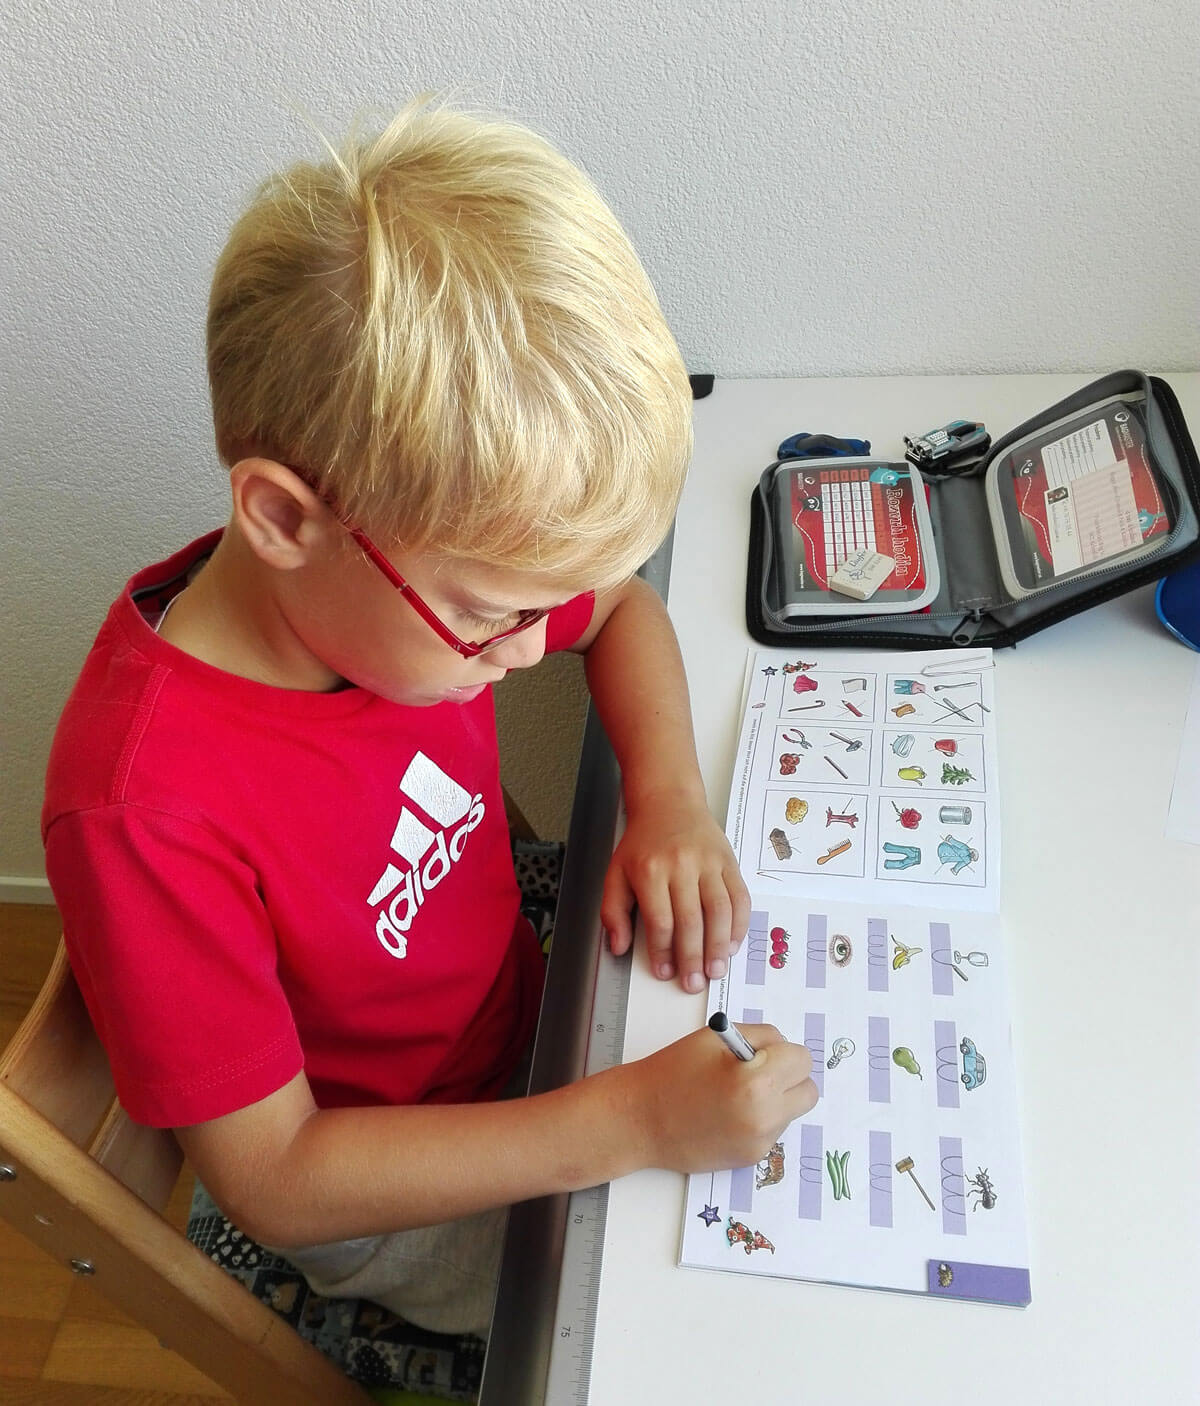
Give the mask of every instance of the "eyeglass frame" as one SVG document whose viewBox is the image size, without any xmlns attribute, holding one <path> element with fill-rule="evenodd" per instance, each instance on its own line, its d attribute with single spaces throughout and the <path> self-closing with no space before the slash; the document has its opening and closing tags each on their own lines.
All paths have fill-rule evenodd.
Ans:
<svg viewBox="0 0 1200 1406">
<path fill-rule="evenodd" d="M 312 480 L 312 476 L 287 463 L 286 468 L 319 497 L 373 565 L 397 591 L 401 593 L 413 609 L 441 640 L 465 659 L 476 658 L 516 635 L 534 626 L 549 615 L 553 607 L 532 608 L 518 611 L 517 623 L 479 643 L 464 641 L 447 626 L 365 532 L 350 522 L 330 499 Z"/>
<path fill-rule="evenodd" d="M 519 610 L 517 623 L 479 643 L 464 641 L 447 626 L 362 529 L 347 523 L 339 517 L 353 539 L 371 562 L 396 590 L 403 595 L 413 609 L 441 640 L 465 659 L 475 658 L 514 636 L 532 627 L 548 616 L 553 607 L 534 608 Z"/>
</svg>

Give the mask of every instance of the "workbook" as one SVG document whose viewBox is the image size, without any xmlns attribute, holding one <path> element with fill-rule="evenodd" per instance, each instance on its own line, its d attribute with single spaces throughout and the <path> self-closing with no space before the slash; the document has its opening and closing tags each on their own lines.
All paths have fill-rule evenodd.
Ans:
<svg viewBox="0 0 1200 1406">
<path fill-rule="evenodd" d="M 757 1166 L 689 1177 L 680 1259 L 681 1265 L 1019 1305 L 1030 1301 L 1020 1146 L 1003 949 L 998 918 L 999 834 L 991 651 L 855 654 L 818 649 L 806 652 L 752 650 L 726 829 L 753 899 L 749 933 L 724 980 L 710 984 L 709 1007 L 740 1025 L 771 1024 L 810 1049 L 820 1099 L 812 1112 L 790 1125 Z"/>
</svg>

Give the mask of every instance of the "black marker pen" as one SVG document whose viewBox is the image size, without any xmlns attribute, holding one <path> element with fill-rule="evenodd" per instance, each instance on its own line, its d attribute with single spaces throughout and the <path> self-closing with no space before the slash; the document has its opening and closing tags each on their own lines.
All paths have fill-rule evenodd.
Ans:
<svg viewBox="0 0 1200 1406">
<path fill-rule="evenodd" d="M 756 1052 L 737 1028 L 730 1021 L 724 1012 L 718 1011 L 711 1016 L 708 1024 L 732 1053 L 745 1063 L 754 1059 Z"/>
</svg>

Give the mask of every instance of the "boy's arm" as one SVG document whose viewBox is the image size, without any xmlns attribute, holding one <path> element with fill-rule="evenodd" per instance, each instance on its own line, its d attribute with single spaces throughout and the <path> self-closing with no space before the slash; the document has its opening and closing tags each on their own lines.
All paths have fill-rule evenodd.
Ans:
<svg viewBox="0 0 1200 1406">
<path fill-rule="evenodd" d="M 625 952 L 632 940 L 631 907 L 636 900 L 645 929 L 651 970 L 664 980 L 677 974 L 686 990 L 700 991 L 706 978 L 720 978 L 745 935 L 750 917 L 749 895 L 728 842 L 709 811 L 695 751 L 686 679 L 676 638 L 664 605 L 654 590 L 639 578 L 597 600 L 591 624 L 574 649 L 584 654 L 589 688 L 621 767 L 627 824 L 606 879 L 601 915 L 615 953 Z"/>
<path fill-rule="evenodd" d="M 761 1159 L 789 1121 L 810 1110 L 817 1098 L 807 1049 L 787 1043 L 772 1026 L 744 1026 L 758 1055 L 748 1064 L 737 1059 L 705 1028 L 644 1059 L 531 1098 L 470 1105 L 317 1109 L 303 1073 L 263 1100 L 213 1121 L 175 1130 L 185 1155 L 218 1204 L 247 1235 L 277 1247 L 322 1243 L 437 1223 L 540 1195 L 580 1189 L 649 1165 L 690 1172 L 746 1165 Z"/>
</svg>

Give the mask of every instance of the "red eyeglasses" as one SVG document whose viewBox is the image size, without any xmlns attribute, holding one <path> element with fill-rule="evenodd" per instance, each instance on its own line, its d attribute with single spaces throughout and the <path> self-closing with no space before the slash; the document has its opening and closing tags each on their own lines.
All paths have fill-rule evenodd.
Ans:
<svg viewBox="0 0 1200 1406">
<path fill-rule="evenodd" d="M 493 635 L 481 642 L 464 641 L 449 628 L 398 571 L 363 530 L 349 523 L 334 502 L 320 489 L 312 476 L 292 465 L 284 465 L 303 483 L 322 500 L 372 563 L 396 590 L 401 593 L 416 612 L 441 640 L 466 659 L 474 658 L 491 650 L 513 636 L 532 627 L 549 614 L 552 607 L 520 610 L 514 625 Z"/>
<path fill-rule="evenodd" d="M 344 523 L 353 538 L 368 558 L 393 586 L 402 593 L 415 611 L 443 641 L 464 658 L 471 659 L 493 649 L 504 641 L 538 623 L 550 613 L 550 607 L 520 610 L 516 623 L 481 642 L 475 643 L 462 640 L 445 624 L 362 530 Z"/>
</svg>

